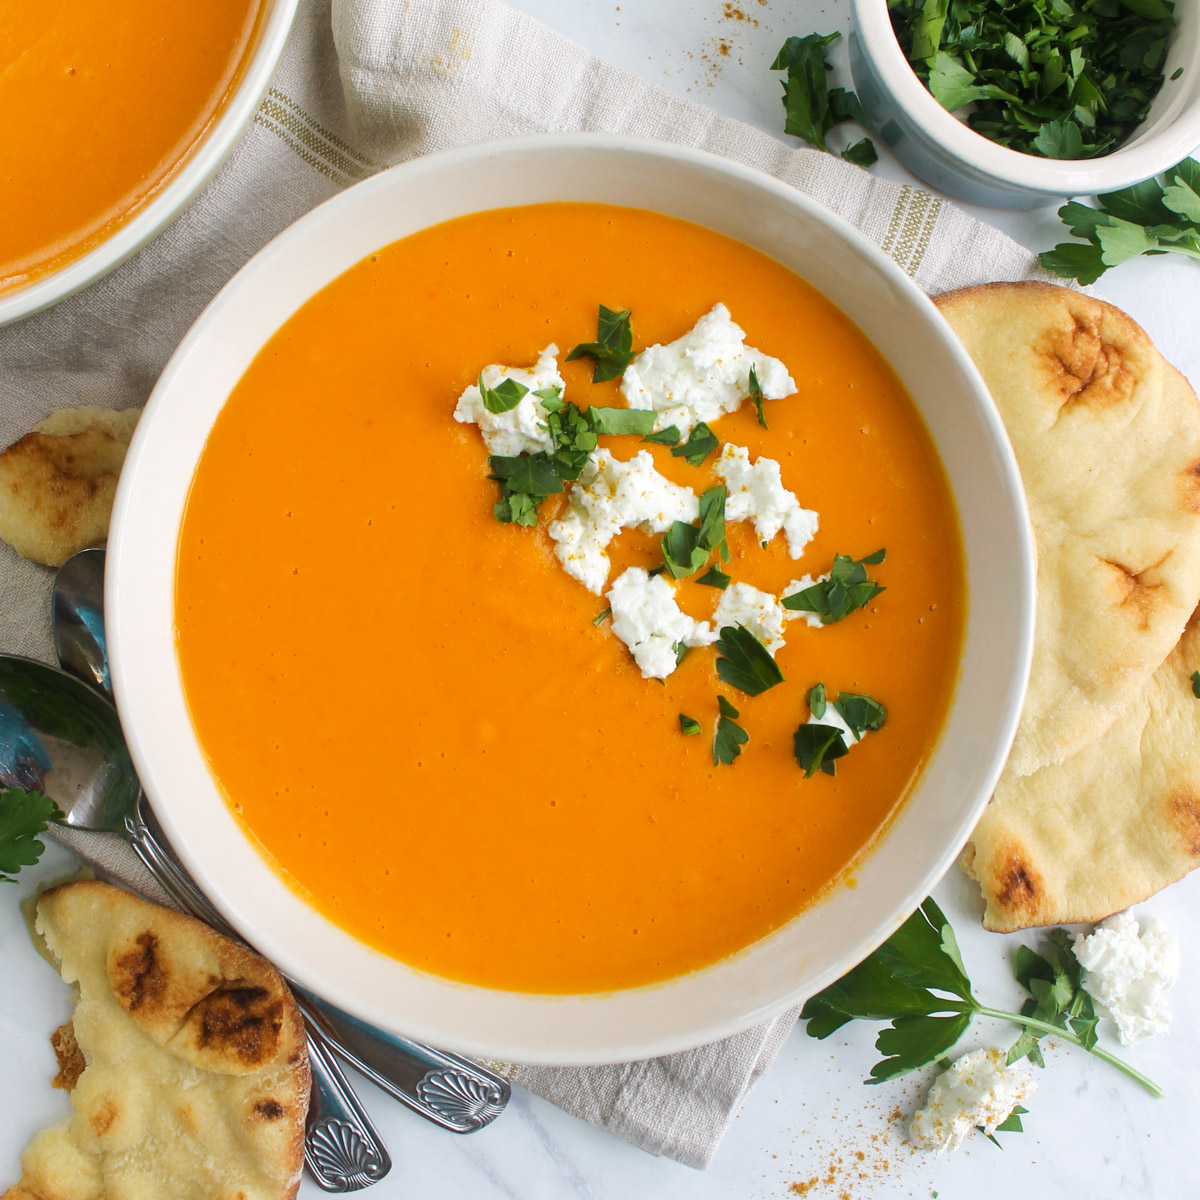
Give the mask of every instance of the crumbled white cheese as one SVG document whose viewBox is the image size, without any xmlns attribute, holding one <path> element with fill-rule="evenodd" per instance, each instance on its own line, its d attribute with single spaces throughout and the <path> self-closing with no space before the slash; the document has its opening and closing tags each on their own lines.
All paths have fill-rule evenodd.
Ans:
<svg viewBox="0 0 1200 1200">
<path fill-rule="evenodd" d="M 1073 952 L 1083 968 L 1081 985 L 1109 1014 L 1117 1024 L 1121 1043 L 1130 1046 L 1152 1035 L 1166 1032 L 1171 1024 L 1165 993 L 1177 982 L 1180 971 L 1180 954 L 1177 939 L 1153 919 L 1146 921 L 1139 932 L 1138 922 L 1127 912 L 1114 915 L 1101 922 L 1090 935 L 1074 935 Z"/>
<path fill-rule="evenodd" d="M 792 580 L 785 588 L 780 598 L 782 600 L 793 594 L 807 589 L 830 578 L 828 573 L 823 574 L 815 579 L 807 573 L 798 579 Z M 789 620 L 803 617 L 810 627 L 819 628 L 824 627 L 819 615 L 815 612 L 789 609 L 784 609 L 785 618 Z"/>
<path fill-rule="evenodd" d="M 914 1115 L 910 1127 L 910 1137 L 921 1148 L 941 1152 L 957 1148 L 975 1127 L 981 1127 L 989 1136 L 1007 1119 L 1017 1105 L 1023 1103 L 1038 1087 L 1031 1070 L 1024 1062 L 1005 1066 L 1006 1051 L 996 1048 L 972 1051 L 962 1056 L 936 1078 L 930 1090 L 925 1106 Z"/>
<path fill-rule="evenodd" d="M 637 354 L 624 372 L 621 390 L 631 408 L 652 409 L 660 414 L 654 428 L 659 431 L 675 424 L 685 437 L 698 422 L 710 422 L 737 409 L 749 394 L 749 371 L 754 368 L 764 399 L 780 399 L 793 394 L 797 388 L 784 363 L 745 345 L 745 332 L 732 321 L 726 305 L 719 303 L 686 334 L 671 343 L 654 345 Z"/>
<path fill-rule="evenodd" d="M 724 590 L 713 617 L 714 626 L 719 630 L 727 626 L 741 625 L 751 632 L 773 657 L 785 643 L 783 632 L 788 615 L 774 595 L 759 590 L 748 584 L 737 582 L 730 585 Z"/>
<path fill-rule="evenodd" d="M 782 529 L 786 535 L 790 555 L 794 559 L 799 558 L 807 544 L 817 532 L 818 516 L 816 512 L 803 508 L 793 493 L 782 486 L 779 462 L 762 456 L 751 465 L 748 448 L 726 443 L 715 466 L 715 473 L 724 480 L 728 490 L 725 509 L 726 521 L 752 520 L 760 541 L 769 541 Z"/>
<path fill-rule="evenodd" d="M 533 392 L 553 387 L 564 388 L 564 382 L 558 370 L 557 358 L 558 348 L 553 342 L 542 351 L 536 364 L 531 370 L 494 364 L 484 367 L 481 374 L 485 385 L 493 389 L 507 379 L 511 379 L 529 389 L 516 406 L 503 413 L 492 413 L 484 405 L 481 392 L 477 384 L 468 385 L 457 402 L 453 417 L 460 423 L 478 424 L 490 455 L 513 456 L 541 451 L 554 451 L 553 443 L 546 426 L 547 412 Z"/>
<path fill-rule="evenodd" d="M 568 506 L 560 520 L 549 523 L 548 532 L 555 543 L 555 553 L 565 571 L 596 594 L 600 594 L 608 578 L 611 563 L 605 550 L 622 528 L 637 526 L 648 532 L 664 533 L 677 520 L 690 523 L 698 517 L 698 501 L 692 489 L 672 484 L 654 468 L 652 455 L 644 449 L 628 462 L 615 459 L 609 450 L 602 448 L 594 452 L 570 491 Z"/>
<path fill-rule="evenodd" d="M 665 678 L 675 670 L 678 662 L 677 646 L 693 647 L 711 644 L 717 637 L 707 622 L 695 620 L 681 611 L 675 599 L 674 589 L 662 575 L 652 576 L 642 567 L 630 567 L 619 576 L 607 594 L 610 607 L 613 632 L 630 650 L 644 677 Z"/>
<path fill-rule="evenodd" d="M 860 739 L 854 733 L 834 706 L 833 701 L 828 701 L 823 715 L 819 718 L 812 714 L 811 711 L 806 723 L 834 727 L 842 732 L 844 743 L 848 749 L 857 744 Z"/>
</svg>

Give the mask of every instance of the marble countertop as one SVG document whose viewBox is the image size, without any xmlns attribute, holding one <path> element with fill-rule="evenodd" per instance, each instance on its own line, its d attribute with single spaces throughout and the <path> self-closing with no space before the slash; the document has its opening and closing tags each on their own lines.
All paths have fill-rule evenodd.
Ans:
<svg viewBox="0 0 1200 1200">
<path fill-rule="evenodd" d="M 874 1060 L 875 1026 L 848 1027 L 822 1043 L 796 1028 L 775 1065 L 755 1087 L 708 1170 L 700 1172 L 643 1153 L 518 1089 L 504 1117 L 481 1133 L 457 1139 L 420 1121 L 362 1081 L 361 1092 L 392 1152 L 395 1168 L 370 1194 L 376 1200 L 503 1200 L 700 1200 L 807 1197 L 858 1200 L 968 1196 L 980 1200 L 1035 1192 L 1066 1197 L 1182 1197 L 1195 1194 L 1194 1137 L 1200 1117 L 1200 1003 L 1200 876 L 1192 876 L 1133 910 L 1156 916 L 1180 937 L 1184 975 L 1172 995 L 1173 1032 L 1122 1052 L 1109 1022 L 1102 1022 L 1101 1040 L 1163 1086 L 1168 1098 L 1157 1101 L 1109 1066 L 1065 1044 L 1050 1045 L 1022 1134 L 1002 1135 L 1002 1150 L 975 1134 L 960 1151 L 941 1159 L 913 1149 L 904 1136 L 908 1119 L 929 1084 L 929 1071 L 876 1087 L 862 1082 Z M 768 67 L 786 35 L 848 29 L 848 4 L 773 0 L 517 0 L 517 6 L 577 39 L 592 51 L 657 83 L 783 137 L 778 77 Z M 67 854 L 53 847 L 36 869 L 25 871 L 0 908 L 0 1181 L 17 1178 L 19 1153 L 36 1131 L 68 1112 L 67 1098 L 45 1086 L 55 1070 L 48 1040 L 29 1031 L 50 1031 L 70 1015 L 72 997 L 31 945 L 15 899 L 71 868 Z M 1103 277 L 1099 291 L 1141 322 L 1168 358 L 1195 380 L 1200 379 L 1200 340 L 1195 337 L 1195 314 L 1200 308 L 1200 263 L 1161 258 L 1132 261 Z M 1018 1007 L 1021 997 L 1007 962 L 1021 938 L 984 934 L 979 925 L 980 902 L 975 885 L 954 869 L 935 892 L 957 932 L 978 996 L 1000 1007 Z M 1028 213 L 972 210 L 1033 249 L 1045 249 L 1063 237 L 1053 207 Z M 1011 1041 L 1011 1029 L 980 1020 L 959 1048 Z M 875 171 L 914 183 L 885 151 Z M 300 1193 L 307 1200 L 323 1194 L 306 1178 Z"/>
</svg>

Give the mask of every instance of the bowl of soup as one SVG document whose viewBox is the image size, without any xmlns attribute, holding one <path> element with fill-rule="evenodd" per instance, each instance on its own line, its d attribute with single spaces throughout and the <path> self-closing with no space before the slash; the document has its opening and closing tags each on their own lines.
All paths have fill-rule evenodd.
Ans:
<svg viewBox="0 0 1200 1200">
<path fill-rule="evenodd" d="M 210 0 L 195 4 L 166 4 L 158 0 L 125 0 L 115 8 L 85 0 L 58 0 L 53 5 L 10 4 L 0 34 L 0 59 L 8 65 L 0 78 L 0 158 L 4 162 L 5 186 L 0 191 L 0 325 L 29 315 L 92 283 L 133 254 L 177 217 L 215 173 L 253 117 L 274 73 L 297 7 L 297 0 Z"/>
<path fill-rule="evenodd" d="M 583 1063 L 645 1058 L 735 1034 L 819 990 L 863 957 L 907 917 L 960 852 L 1001 768 L 1019 712 L 1032 639 L 1033 554 L 1019 477 L 998 417 L 969 360 L 913 282 L 856 231 L 779 181 L 714 156 L 664 144 L 579 134 L 478 145 L 418 160 L 360 184 L 303 218 L 251 261 L 202 315 L 162 375 L 131 446 L 113 514 L 106 599 L 115 690 L 135 764 L 174 847 L 231 922 L 293 977 L 361 1018 L 435 1044 L 514 1062 Z M 698 385 L 725 371 L 720 397 Z"/>
</svg>

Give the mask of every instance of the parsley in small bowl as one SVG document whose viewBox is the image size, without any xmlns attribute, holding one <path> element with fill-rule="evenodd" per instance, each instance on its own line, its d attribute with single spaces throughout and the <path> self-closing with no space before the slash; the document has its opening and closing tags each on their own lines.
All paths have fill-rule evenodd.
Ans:
<svg viewBox="0 0 1200 1200">
<path fill-rule="evenodd" d="M 1158 174 L 1190 153 L 1200 141 L 1200 0 L 937 0 L 852 0 L 855 24 L 850 40 L 852 74 L 863 108 L 884 141 L 910 170 L 952 196 L 992 206 L 1029 209 L 1068 196 L 1110 192 Z"/>
</svg>

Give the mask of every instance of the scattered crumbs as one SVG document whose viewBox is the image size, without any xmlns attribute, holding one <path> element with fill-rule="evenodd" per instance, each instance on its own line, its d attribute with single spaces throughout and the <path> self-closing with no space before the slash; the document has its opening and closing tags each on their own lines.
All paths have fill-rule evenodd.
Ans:
<svg viewBox="0 0 1200 1200">
<path fill-rule="evenodd" d="M 727 0 L 723 5 L 723 12 L 722 16 L 724 20 L 746 22 L 755 27 L 759 24 L 758 19 L 753 17 L 737 4 Z"/>
</svg>

